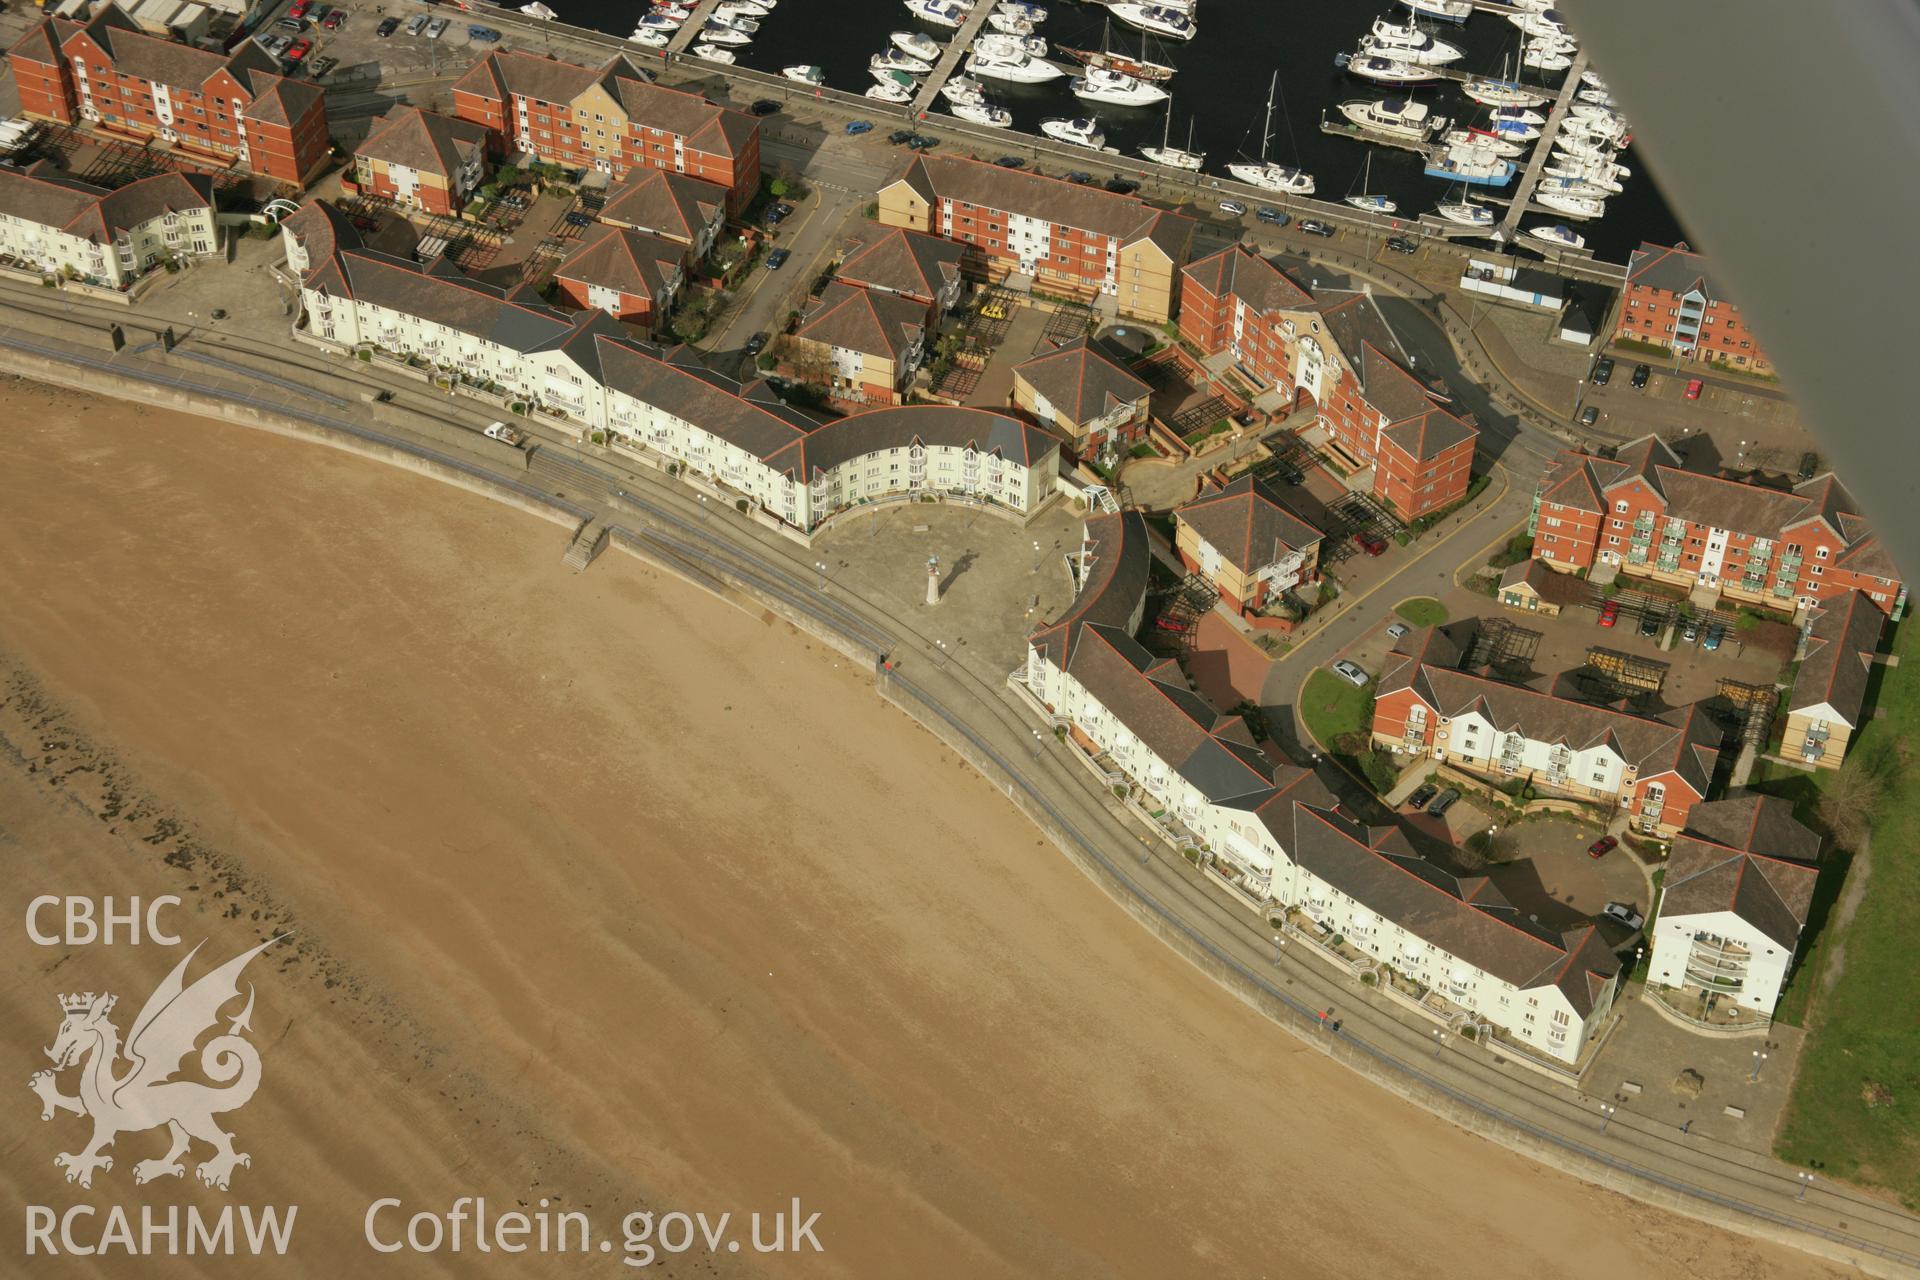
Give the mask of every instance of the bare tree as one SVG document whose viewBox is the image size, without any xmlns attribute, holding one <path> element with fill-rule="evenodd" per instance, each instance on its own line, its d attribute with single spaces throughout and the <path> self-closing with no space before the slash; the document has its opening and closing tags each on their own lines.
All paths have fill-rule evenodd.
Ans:
<svg viewBox="0 0 1920 1280">
<path fill-rule="evenodd" d="M 1845 760 L 1822 790 L 1816 809 L 1817 815 L 1839 845 L 1856 850 L 1871 830 L 1875 811 L 1886 789 L 1885 753 L 1865 753 L 1856 751 Z"/>
</svg>

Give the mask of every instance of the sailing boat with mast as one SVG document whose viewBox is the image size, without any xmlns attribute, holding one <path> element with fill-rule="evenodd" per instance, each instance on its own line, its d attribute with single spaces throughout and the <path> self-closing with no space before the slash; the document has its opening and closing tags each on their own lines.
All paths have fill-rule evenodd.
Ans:
<svg viewBox="0 0 1920 1280">
<path fill-rule="evenodd" d="M 1119 72 L 1149 83 L 1163 82 L 1172 78 L 1175 67 L 1146 59 L 1146 36 L 1142 36 L 1142 56 L 1137 59 L 1111 50 L 1111 19 L 1105 22 L 1100 49 L 1086 50 L 1057 46 L 1055 52 L 1091 67 Z"/>
<path fill-rule="evenodd" d="M 1277 69 L 1270 83 L 1259 162 L 1235 162 L 1227 167 L 1233 177 L 1254 186 L 1284 194 L 1312 195 L 1317 187 L 1313 176 L 1300 169 L 1272 162 L 1268 158 L 1271 130 L 1271 116 L 1277 89 Z"/>
<path fill-rule="evenodd" d="M 1348 194 L 1343 201 L 1353 207 L 1370 213 L 1391 214 L 1397 212 L 1397 203 L 1386 197 L 1367 193 L 1360 194 Z M 1371 152 L 1365 159 L 1360 185 L 1364 188 L 1370 184 Z"/>
<path fill-rule="evenodd" d="M 1205 159 L 1204 154 L 1191 151 L 1194 121 L 1190 118 L 1189 141 L 1189 150 L 1170 147 L 1171 106 L 1169 102 L 1161 146 L 1148 146 L 1140 148 L 1140 154 L 1153 162 L 1175 168 L 1196 172 L 1201 169 Z"/>
</svg>

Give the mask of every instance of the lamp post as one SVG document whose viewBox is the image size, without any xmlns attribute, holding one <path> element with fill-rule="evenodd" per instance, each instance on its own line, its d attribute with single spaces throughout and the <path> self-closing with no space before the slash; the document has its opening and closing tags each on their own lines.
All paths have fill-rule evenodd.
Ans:
<svg viewBox="0 0 1920 1280">
<path fill-rule="evenodd" d="M 824 593 L 827 583 L 828 567 L 824 561 L 816 561 L 814 566 L 819 575 L 819 587 Z"/>
<path fill-rule="evenodd" d="M 1283 937 L 1276 933 L 1273 937 L 1273 941 L 1275 949 L 1274 954 L 1274 964 L 1280 965 L 1286 943 Z"/>
<path fill-rule="evenodd" d="M 1613 1115 L 1619 1109 L 1614 1104 L 1602 1103 L 1599 1108 L 1603 1118 L 1600 1128 L 1601 1134 L 1605 1133 Z"/>
<path fill-rule="evenodd" d="M 1761 1071 L 1769 1055 L 1765 1052 L 1760 1050 L 1753 1050 L 1752 1054 L 1754 1065 L 1749 1077 L 1749 1082 L 1757 1082 Z"/>
<path fill-rule="evenodd" d="M 1808 1190 L 1815 1180 L 1815 1175 L 1806 1171 L 1801 1171 L 1796 1174 L 1799 1185 L 1796 1201 L 1804 1201 Z"/>
<path fill-rule="evenodd" d="M 1041 545 L 1036 539 L 1032 543 L 1032 548 L 1034 555 L 1032 573 L 1036 575 L 1039 571 L 1041 563 Z"/>
<path fill-rule="evenodd" d="M 1440 1057 L 1443 1051 L 1445 1043 L 1445 1031 L 1441 1028 L 1435 1028 L 1431 1031 L 1436 1045 L 1435 1056 L 1436 1060 Z"/>
</svg>

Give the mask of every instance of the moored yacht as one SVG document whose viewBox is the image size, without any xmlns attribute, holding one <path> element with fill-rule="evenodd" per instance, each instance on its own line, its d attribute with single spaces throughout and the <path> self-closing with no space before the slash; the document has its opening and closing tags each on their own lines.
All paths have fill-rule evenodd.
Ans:
<svg viewBox="0 0 1920 1280">
<path fill-rule="evenodd" d="M 866 90 L 864 96 L 870 99 L 895 104 L 911 103 L 913 95 L 891 80 L 877 82 Z"/>
<path fill-rule="evenodd" d="M 1517 106 L 1529 108 L 1548 105 L 1552 100 L 1549 95 L 1514 81 L 1482 77 L 1473 77 L 1463 84 L 1462 89 L 1467 96 L 1484 105 L 1496 107 Z"/>
<path fill-rule="evenodd" d="M 715 7 L 714 14 L 720 17 L 747 17 L 758 18 L 766 16 L 771 12 L 772 5 L 760 0 L 723 0 Z"/>
<path fill-rule="evenodd" d="M 1105 150 L 1105 134 L 1098 121 L 1091 118 L 1063 119 L 1052 118 L 1041 121 L 1042 132 L 1057 140 L 1096 150 Z"/>
<path fill-rule="evenodd" d="M 1530 45 L 1523 54 L 1522 61 L 1523 65 L 1537 70 L 1548 71 L 1564 71 L 1570 69 L 1573 58 L 1568 54 Z"/>
<path fill-rule="evenodd" d="M 971 52 L 990 58 L 1006 58 L 1011 59 L 1023 56 L 1034 59 L 1045 59 L 1049 50 L 1044 39 L 1036 36 L 1021 37 L 1000 33 L 989 32 L 978 36 L 971 48 Z M 1058 74 L 1065 75 L 1064 71 L 1055 70 Z"/>
<path fill-rule="evenodd" d="M 1042 6 L 1021 0 L 1000 0 L 996 7 L 996 12 L 1005 13 L 1036 24 L 1045 23 L 1049 12 Z"/>
<path fill-rule="evenodd" d="M 1294 195 L 1312 195 L 1316 186 L 1314 178 L 1303 170 L 1269 161 L 1268 155 L 1271 133 L 1271 116 L 1277 90 L 1277 70 L 1271 79 L 1263 126 L 1261 151 L 1259 161 L 1242 161 L 1229 164 L 1228 171 L 1234 178 L 1265 190 Z"/>
<path fill-rule="evenodd" d="M 1583 219 L 1603 217 L 1605 210 L 1604 200 L 1589 196 L 1583 196 L 1554 191 L 1536 191 L 1533 198 L 1535 202 L 1544 207 L 1567 216 Z"/>
<path fill-rule="evenodd" d="M 1413 23 L 1395 24 L 1382 17 L 1375 19 L 1369 35 L 1378 52 L 1429 65 L 1445 65 L 1459 60 L 1464 55 L 1457 46 L 1437 40 Z"/>
<path fill-rule="evenodd" d="M 1465 128 L 1455 128 L 1444 133 L 1440 140 L 1445 146 L 1477 146 L 1486 148 L 1497 156 L 1510 159 L 1523 155 L 1527 149 L 1524 143 L 1504 138 L 1497 134 L 1477 129 Z"/>
<path fill-rule="evenodd" d="M 1378 195 L 1363 194 L 1345 197 L 1344 203 L 1369 213 L 1390 214 L 1397 212 L 1397 203 L 1387 197 Z"/>
<path fill-rule="evenodd" d="M 1189 150 L 1172 147 L 1170 143 L 1171 115 L 1171 103 L 1169 105 L 1163 130 L 1163 140 L 1159 146 L 1148 146 L 1140 148 L 1140 154 L 1152 162 L 1191 172 L 1199 172 L 1204 162 L 1204 154 L 1191 151 L 1194 121 L 1190 120 Z"/>
<path fill-rule="evenodd" d="M 1165 89 L 1122 73 L 1089 67 L 1084 74 L 1071 82 L 1071 91 L 1077 97 L 1090 101 L 1127 106 L 1144 106 L 1167 100 L 1171 96 Z"/>
<path fill-rule="evenodd" d="M 955 75 L 948 78 L 940 87 L 938 92 L 950 102 L 980 102 L 985 101 L 984 87 L 977 81 L 965 75 Z"/>
<path fill-rule="evenodd" d="M 732 27 L 709 24 L 700 31 L 698 39 L 720 45 L 744 45 L 751 42 L 751 35 Z"/>
<path fill-rule="evenodd" d="M 1450 147 L 1430 157 L 1424 171 L 1427 176 L 1443 178 L 1475 185 L 1504 186 L 1511 182 L 1517 170 L 1512 161 L 1499 156 L 1488 147 L 1469 144 Z"/>
<path fill-rule="evenodd" d="M 639 28 L 628 38 L 631 42 L 646 48 L 666 48 L 671 40 L 670 34 L 664 31 L 650 28 Z"/>
<path fill-rule="evenodd" d="M 693 46 L 691 50 L 694 57 L 722 65 L 733 65 L 736 61 L 736 54 L 730 50 L 722 48 L 710 43 L 703 42 Z"/>
<path fill-rule="evenodd" d="M 1484 206 L 1467 202 L 1447 202 L 1439 205 L 1435 211 L 1441 218 L 1462 225 L 1477 227 L 1492 227 L 1496 221 L 1494 214 Z"/>
<path fill-rule="evenodd" d="M 997 11 L 988 15 L 988 24 L 996 31 L 1006 34 L 1018 36 L 1034 35 L 1039 25 L 1027 19 L 1003 12 Z"/>
<path fill-rule="evenodd" d="M 991 128 L 1010 128 L 1013 122 L 1011 112 L 983 101 L 955 101 L 950 103 L 950 111 L 956 117 Z"/>
<path fill-rule="evenodd" d="M 1339 104 L 1339 111 L 1355 124 L 1366 130 L 1391 137 L 1416 142 L 1424 141 L 1447 126 L 1447 118 L 1434 116 L 1426 104 L 1395 98 L 1380 100 L 1352 100 Z"/>
<path fill-rule="evenodd" d="M 896 70 L 915 75 L 928 74 L 932 69 L 931 64 L 907 54 L 897 49 L 890 48 L 870 57 L 868 69 L 878 72 Z"/>
<path fill-rule="evenodd" d="M 1366 53 L 1363 40 L 1363 52 L 1358 55 L 1341 54 L 1336 56 L 1336 64 L 1353 74 L 1378 83 L 1390 85 L 1412 85 L 1429 83 L 1438 78 L 1429 67 L 1389 56 Z"/>
<path fill-rule="evenodd" d="M 889 39 L 893 46 L 910 56 L 931 64 L 937 63 L 941 55 L 942 45 L 923 33 L 908 31 L 896 31 L 889 34 Z"/>
<path fill-rule="evenodd" d="M 641 16 L 637 21 L 636 30 L 658 30 L 670 34 L 677 31 L 685 21 L 684 17 L 666 13 L 650 12 Z"/>
<path fill-rule="evenodd" d="M 957 29 L 964 25 L 970 10 L 949 0 L 904 0 L 905 6 L 914 17 L 936 25 Z"/>
<path fill-rule="evenodd" d="M 1585 239 L 1564 225 L 1529 227 L 1524 234 L 1552 246 L 1567 248 L 1581 249 L 1585 247 Z"/>
<path fill-rule="evenodd" d="M 1113 16 L 1135 28 L 1172 39 L 1191 40 L 1197 33 L 1197 27 L 1190 14 L 1165 5 L 1128 2 L 1111 5 Z"/>
<path fill-rule="evenodd" d="M 817 87 L 825 84 L 825 72 L 820 66 L 811 64 L 794 64 L 782 68 L 782 75 L 791 80 Z"/>
<path fill-rule="evenodd" d="M 1415 16 L 1428 17 L 1456 23 L 1465 23 L 1475 10 L 1469 0 L 1399 0 Z"/>
<path fill-rule="evenodd" d="M 990 57 L 979 53 L 970 54 L 965 66 L 968 74 L 975 77 L 1001 80 L 1014 83 L 1042 83 L 1059 78 L 1066 74 L 1052 64 L 1020 54 Z"/>
<path fill-rule="evenodd" d="M 758 32 L 759 24 L 756 19 L 740 16 L 724 16 L 716 12 L 708 18 L 707 28 L 718 27 L 738 32 L 750 36 Z"/>
</svg>

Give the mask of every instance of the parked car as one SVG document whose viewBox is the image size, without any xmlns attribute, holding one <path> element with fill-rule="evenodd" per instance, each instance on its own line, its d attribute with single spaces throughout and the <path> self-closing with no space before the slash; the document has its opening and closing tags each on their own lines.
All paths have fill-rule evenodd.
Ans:
<svg viewBox="0 0 1920 1280">
<path fill-rule="evenodd" d="M 1290 215 L 1278 209 L 1268 206 L 1261 206 L 1255 210 L 1255 217 L 1263 223 L 1278 227 L 1284 227 L 1290 224 L 1292 220 Z"/>
<path fill-rule="evenodd" d="M 1651 372 L 1649 365 L 1642 363 L 1637 365 L 1632 376 L 1631 385 L 1633 389 L 1639 390 L 1645 388 L 1650 380 Z"/>
<path fill-rule="evenodd" d="M 1459 790 L 1450 787 L 1444 790 L 1430 803 L 1426 807 L 1426 811 L 1429 815 L 1438 817 L 1443 815 L 1460 799 L 1462 794 Z"/>
<path fill-rule="evenodd" d="M 906 143 L 916 136 L 914 131 L 907 129 L 899 129 L 891 132 L 887 139 L 891 145 L 901 145 Z"/>
<path fill-rule="evenodd" d="M 1716 623 L 1709 626 L 1701 643 L 1701 647 L 1704 651 L 1711 652 L 1716 651 L 1720 646 L 1725 636 L 1725 628 L 1722 624 Z"/>
<path fill-rule="evenodd" d="M 427 25 L 424 31 L 426 38 L 432 40 L 438 40 L 445 32 L 449 25 L 449 20 L 444 18 L 433 18 Z"/>
<path fill-rule="evenodd" d="M 260 35 L 255 38 L 258 45 L 268 54 L 276 57 L 292 43 L 291 37 L 280 35 Z"/>
<path fill-rule="evenodd" d="M 318 79 L 327 75 L 338 66 L 338 58 L 331 56 L 324 56 L 309 62 L 308 67 L 308 73 L 313 79 Z"/>
<path fill-rule="evenodd" d="M 1390 639 L 1397 641 L 1409 634 L 1411 628 L 1405 622 L 1393 622 L 1386 629 L 1386 634 Z"/>
<path fill-rule="evenodd" d="M 757 356 L 765 347 L 767 340 L 767 335 L 762 332 L 757 332 L 748 339 L 744 347 L 745 355 L 749 357 Z"/>
<path fill-rule="evenodd" d="M 294 63 L 300 62 L 311 52 L 313 45 L 312 40 L 303 38 L 294 42 L 286 51 L 284 56 L 287 61 Z"/>
<path fill-rule="evenodd" d="M 312 8 L 312 0 L 294 0 L 288 10 L 288 17 L 295 19 L 304 19 Z"/>
<path fill-rule="evenodd" d="M 1639 930 L 1645 924 L 1644 917 L 1629 904 L 1622 902 L 1608 902 L 1602 912 L 1608 918 L 1615 920 L 1631 930 Z"/>
<path fill-rule="evenodd" d="M 1365 670 L 1351 661 L 1342 659 L 1334 663 L 1332 668 L 1336 675 L 1357 687 L 1364 687 L 1370 678 Z"/>
<path fill-rule="evenodd" d="M 330 11 L 322 22 L 322 27 L 329 31 L 337 31 L 345 25 L 348 15 L 346 10 L 337 8 Z M 498 38 L 496 33 L 494 38 Z"/>
<path fill-rule="evenodd" d="M 1699 632 L 1698 624 L 1695 620 L 1689 619 L 1684 622 L 1681 632 L 1681 638 L 1684 642 L 1693 643 L 1698 640 Z"/>
<path fill-rule="evenodd" d="M 381 38 L 390 38 L 393 33 L 401 27 L 401 20 L 397 17 L 386 17 L 376 26 L 376 35 Z"/>
<path fill-rule="evenodd" d="M 1387 548 L 1387 541 L 1372 533 L 1363 531 L 1353 535 L 1353 541 L 1363 549 L 1368 556 L 1378 556 L 1384 553 Z"/>
<path fill-rule="evenodd" d="M 1322 220 L 1311 218 L 1301 220 L 1298 224 L 1298 229 L 1305 233 L 1324 238 L 1332 238 L 1335 233 L 1335 228 Z"/>
<path fill-rule="evenodd" d="M 568 225 L 582 228 L 591 226 L 593 222 L 591 215 L 577 211 L 564 214 L 564 220 Z"/>
<path fill-rule="evenodd" d="M 1082 171 L 1071 171 L 1064 175 L 1065 180 L 1078 185 L 1087 185 L 1093 183 L 1093 176 L 1089 173 Z"/>
<path fill-rule="evenodd" d="M 1411 255 L 1417 253 L 1418 247 L 1414 241 L 1406 237 L 1395 236 L 1387 239 L 1385 243 L 1388 249 L 1400 254 Z"/>
<path fill-rule="evenodd" d="M 1248 206 L 1236 200 L 1228 199 L 1219 202 L 1218 208 L 1231 216 L 1239 217 L 1244 215 L 1249 211 Z"/>
<path fill-rule="evenodd" d="M 1658 615 L 1650 614 L 1644 614 L 1641 619 L 1639 633 L 1642 637 L 1653 637 L 1659 633 L 1662 621 Z"/>
<path fill-rule="evenodd" d="M 1591 844 L 1588 850 L 1589 857 L 1599 859 L 1618 846 L 1618 839 L 1610 835 L 1602 837 Z"/>
<path fill-rule="evenodd" d="M 518 445 L 521 438 L 520 434 L 505 422 L 495 421 L 485 428 L 483 433 L 486 437 L 500 441 L 509 445 Z"/>
<path fill-rule="evenodd" d="M 760 99 L 753 102 L 750 107 L 750 114 L 759 117 L 763 117 L 778 113 L 781 109 L 781 105 L 777 100 L 769 99 Z"/>
<path fill-rule="evenodd" d="M 784 220 L 787 215 L 781 211 L 781 207 L 776 204 L 767 207 L 764 214 L 764 221 L 769 226 L 775 226 Z"/>
<path fill-rule="evenodd" d="M 1618 618 L 1619 608 L 1618 602 L 1608 601 L 1601 609 L 1597 623 L 1602 627 L 1610 628 L 1615 626 Z"/>
<path fill-rule="evenodd" d="M 427 14 L 419 14 L 406 21 L 404 29 L 408 36 L 418 36 L 425 28 L 430 20 Z"/>
<path fill-rule="evenodd" d="M 845 134 L 850 135 L 864 134 L 871 131 L 874 127 L 872 122 L 864 120 L 855 120 L 848 123 L 845 127 Z"/>
<path fill-rule="evenodd" d="M 1810 452 L 1803 455 L 1800 461 L 1797 478 L 1802 481 L 1810 480 L 1817 473 L 1820 463 L 1819 456 L 1815 453 Z"/>
<path fill-rule="evenodd" d="M 1591 381 L 1593 386 L 1600 387 L 1608 385 L 1615 367 L 1615 362 L 1610 358 L 1603 356 L 1596 361 L 1593 367 Z"/>
<path fill-rule="evenodd" d="M 1689 400 L 1699 400 L 1704 386 L 1703 380 L 1696 378 L 1688 382 L 1685 393 L 1685 398 Z"/>
<path fill-rule="evenodd" d="M 1599 414 L 1598 407 L 1590 404 L 1584 407 L 1580 417 L 1580 422 L 1586 426 L 1593 426 L 1597 421 Z"/>
<path fill-rule="evenodd" d="M 1010 169 L 1021 169 L 1026 163 L 1025 158 L 1015 155 L 1003 155 L 994 161 L 997 166 Z"/>
<path fill-rule="evenodd" d="M 766 264 L 768 270 L 778 270 L 783 267 L 791 255 L 789 249 L 782 248 L 772 251 L 768 256 Z"/>
<path fill-rule="evenodd" d="M 782 218 L 789 216 L 794 212 L 794 206 L 788 202 L 782 201 L 776 201 L 773 206 Z"/>
<path fill-rule="evenodd" d="M 1136 181 L 1116 175 L 1103 184 L 1105 190 L 1112 193 L 1126 195 L 1136 193 L 1141 185 Z"/>
<path fill-rule="evenodd" d="M 911 150 L 922 151 L 930 149 L 938 145 L 939 139 L 931 136 L 914 134 L 905 145 Z"/>
<path fill-rule="evenodd" d="M 303 33 L 309 29 L 310 24 L 303 19 L 287 17 L 275 21 L 274 26 L 279 29 L 297 33 Z"/>
<path fill-rule="evenodd" d="M 1406 806 L 1416 810 L 1421 809 L 1437 795 L 1438 787 L 1431 783 L 1423 783 L 1418 787 L 1407 797 L 1405 802 Z"/>
<path fill-rule="evenodd" d="M 501 33 L 494 29 L 479 25 L 470 25 L 467 30 L 469 41 L 476 43 L 491 43 L 498 42 L 501 38 Z"/>
</svg>

